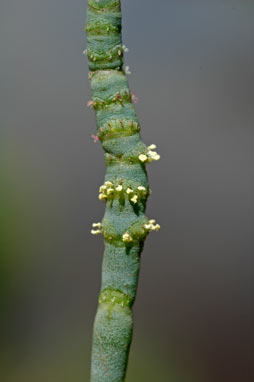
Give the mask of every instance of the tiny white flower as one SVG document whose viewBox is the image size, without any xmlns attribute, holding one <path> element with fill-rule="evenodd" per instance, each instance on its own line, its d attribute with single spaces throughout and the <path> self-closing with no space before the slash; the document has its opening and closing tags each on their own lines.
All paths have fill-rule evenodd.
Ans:
<svg viewBox="0 0 254 382">
<path fill-rule="evenodd" d="M 156 161 L 160 160 L 160 155 L 159 154 L 155 154 L 157 155 L 152 158 Z"/>
<path fill-rule="evenodd" d="M 129 194 L 133 193 L 133 190 L 131 188 L 127 188 L 126 193 Z"/>
<path fill-rule="evenodd" d="M 153 150 L 157 148 L 158 147 L 154 144 L 150 144 L 152 145 L 148 146 L 148 150 Z"/>
<path fill-rule="evenodd" d="M 152 151 L 148 151 L 148 153 L 149 157 L 153 160 L 155 160 L 155 161 L 160 159 L 160 155 L 156 152 Z"/>
<path fill-rule="evenodd" d="M 109 195 L 114 192 L 114 189 L 113 188 L 109 188 L 107 191 L 108 196 Z"/>
<path fill-rule="evenodd" d="M 137 195 L 134 195 L 131 199 L 131 200 L 135 205 L 137 203 L 137 199 L 138 199 Z"/>
<path fill-rule="evenodd" d="M 144 154 L 140 154 L 139 157 L 138 157 L 141 162 L 145 162 L 147 160 L 147 156 Z"/>
<path fill-rule="evenodd" d="M 123 188 L 122 185 L 118 185 L 116 188 L 116 189 L 118 192 L 122 191 Z"/>
<path fill-rule="evenodd" d="M 114 184 L 112 182 L 108 181 L 106 181 L 105 184 L 105 186 L 112 186 Z"/>
<path fill-rule="evenodd" d="M 149 150 L 148 153 L 148 155 L 152 158 L 158 154 L 154 151 Z"/>
<path fill-rule="evenodd" d="M 149 224 L 145 224 L 144 227 L 145 229 L 150 230 L 151 229 L 151 225 Z"/>
<path fill-rule="evenodd" d="M 85 49 L 82 53 L 85 55 L 87 55 L 87 49 Z"/>
<path fill-rule="evenodd" d="M 121 50 L 118 50 L 118 55 L 121 56 L 122 54 Z"/>
<path fill-rule="evenodd" d="M 154 224 L 155 222 L 154 218 L 153 220 L 152 218 L 150 221 L 149 219 L 149 224 Z"/>
<path fill-rule="evenodd" d="M 157 232 L 160 228 L 160 225 L 158 224 L 155 225 L 155 229 Z"/>
<path fill-rule="evenodd" d="M 105 185 L 101 185 L 103 186 L 100 186 L 99 191 L 102 192 L 106 190 L 106 186 Z"/>
<path fill-rule="evenodd" d="M 138 186 L 138 190 L 141 191 L 146 191 L 146 188 L 142 186 Z"/>
<path fill-rule="evenodd" d="M 128 52 L 129 50 L 124 44 L 122 47 L 124 52 Z"/>
</svg>

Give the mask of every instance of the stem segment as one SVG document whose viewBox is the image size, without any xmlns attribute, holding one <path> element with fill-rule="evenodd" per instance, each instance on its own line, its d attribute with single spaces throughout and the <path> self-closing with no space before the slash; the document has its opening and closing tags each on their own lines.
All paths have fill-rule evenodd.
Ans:
<svg viewBox="0 0 254 382">
<path fill-rule="evenodd" d="M 104 185 L 100 189 L 99 199 L 104 200 L 106 204 L 105 214 L 102 223 L 94 223 L 92 233 L 97 234 L 102 233 L 105 241 L 105 247 L 102 271 L 102 283 L 98 308 L 94 324 L 91 372 L 91 382 L 124 382 L 133 327 L 132 308 L 135 299 L 140 265 L 140 256 L 147 234 L 152 230 L 157 230 L 160 225 L 154 225 L 155 220 L 148 220 L 145 214 L 146 202 L 150 191 L 147 178 L 145 163 L 160 159 L 159 155 L 153 151 L 155 145 L 148 147 L 141 141 L 139 124 L 132 101 L 133 95 L 129 89 L 125 73 L 122 69 L 123 65 L 124 48 L 122 44 L 121 29 L 121 0 L 88 0 L 88 6 L 86 27 L 87 43 L 87 52 L 89 63 L 91 86 L 93 99 L 89 103 L 95 110 L 99 138 L 105 151 L 105 159 L 107 168 Z"/>
</svg>

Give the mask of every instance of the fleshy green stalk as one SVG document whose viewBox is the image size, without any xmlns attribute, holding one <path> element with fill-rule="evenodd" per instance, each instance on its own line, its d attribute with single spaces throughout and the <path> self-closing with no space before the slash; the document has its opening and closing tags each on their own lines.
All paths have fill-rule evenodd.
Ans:
<svg viewBox="0 0 254 382">
<path fill-rule="evenodd" d="M 145 216 L 146 201 L 150 193 L 145 164 L 159 159 L 159 155 L 154 151 L 155 145 L 147 146 L 141 141 L 139 124 L 132 101 L 135 96 L 130 92 L 123 66 L 123 56 L 126 49 L 122 44 L 121 29 L 121 0 L 88 0 L 88 7 L 86 28 L 87 40 L 87 48 L 85 52 L 88 56 L 92 94 L 93 99 L 87 104 L 95 109 L 98 132 L 98 137 L 105 151 L 105 158 L 107 169 L 104 183 L 100 188 L 99 199 L 106 202 L 106 211 L 102 222 L 93 224 L 92 234 L 103 234 L 105 242 L 105 247 L 102 271 L 102 283 L 98 308 L 94 324 L 91 373 L 91 382 L 123 382 L 125 377 L 129 350 L 133 330 L 132 307 L 135 299 L 140 265 L 140 255 L 143 248 L 145 238 L 150 231 L 160 229 L 159 225 Z"/>
</svg>

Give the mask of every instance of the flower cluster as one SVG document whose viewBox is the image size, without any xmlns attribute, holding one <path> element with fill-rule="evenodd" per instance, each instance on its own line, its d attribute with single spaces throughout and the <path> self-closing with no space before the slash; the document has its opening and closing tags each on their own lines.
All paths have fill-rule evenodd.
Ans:
<svg viewBox="0 0 254 382">
<path fill-rule="evenodd" d="M 122 241 L 126 243 L 129 243 L 133 241 L 133 239 L 130 234 L 131 233 L 127 232 L 123 234 L 122 237 Z"/>
<path fill-rule="evenodd" d="M 95 228 L 96 228 L 98 229 L 93 229 L 91 230 L 91 234 L 96 235 L 98 235 L 102 233 L 102 224 L 100 223 L 94 223 L 91 225 Z"/>
<path fill-rule="evenodd" d="M 153 231 L 157 231 L 160 229 L 160 225 L 159 224 L 155 224 L 155 220 L 153 219 L 151 219 L 140 228 L 142 228 L 141 233 L 141 237 L 139 232 L 139 234 L 137 234 L 137 231 L 133 230 L 133 228 L 130 229 L 130 231 L 126 231 L 122 236 L 122 241 L 125 243 L 130 243 L 137 240 L 137 238 L 140 238 L 146 236 L 149 232 Z"/>
<path fill-rule="evenodd" d="M 145 223 L 144 228 L 150 232 L 153 231 L 158 231 L 160 229 L 160 225 L 158 224 L 154 224 L 157 222 L 153 219 L 152 219 L 150 220 L 149 220 L 148 224 L 146 224 Z"/>
<path fill-rule="evenodd" d="M 134 204 L 143 199 L 146 198 L 148 192 L 146 188 L 143 186 L 139 186 L 134 190 L 130 187 L 124 188 L 122 184 L 118 184 L 116 187 L 111 181 L 107 181 L 100 187 L 99 192 L 99 199 L 101 200 L 105 200 L 115 195 L 121 196 L 120 195 L 126 194 L 129 200 Z"/>
<path fill-rule="evenodd" d="M 156 149 L 156 145 L 154 144 L 151 145 L 147 147 L 147 152 L 144 154 L 140 154 L 139 156 L 139 160 L 144 163 L 145 162 L 149 163 L 153 161 L 158 161 L 160 159 L 160 155 L 155 151 L 152 150 Z"/>
</svg>

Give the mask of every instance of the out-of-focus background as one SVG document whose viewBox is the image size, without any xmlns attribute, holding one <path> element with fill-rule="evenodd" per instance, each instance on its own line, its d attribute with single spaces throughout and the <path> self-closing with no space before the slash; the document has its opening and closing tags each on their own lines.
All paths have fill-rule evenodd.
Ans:
<svg viewBox="0 0 254 382">
<path fill-rule="evenodd" d="M 253 6 L 252 0 L 122 0 L 124 43 L 130 48 L 125 60 L 132 73 L 129 79 L 131 89 L 140 100 L 137 106 L 144 142 L 157 144 L 162 160 L 148 167 L 152 194 L 148 204 L 148 216 L 158 220 L 162 228 L 147 239 L 142 258 L 142 268 L 135 310 L 135 328 L 127 378 L 127 382 L 251 382 L 251 254 L 252 248 L 253 152 Z M 98 188 L 103 182 L 105 169 L 102 148 L 89 137 L 96 131 L 94 113 L 86 105 L 91 96 L 88 79 L 87 58 L 81 54 L 86 45 L 84 30 L 87 0 L 2 0 L 0 7 L 1 124 L 0 271 L 0 365 L 2 382 L 89 382 L 89 364 L 92 326 L 97 304 L 103 248 L 102 239 L 90 235 L 91 223 L 102 218 L 105 206 L 98 199 Z"/>
</svg>

